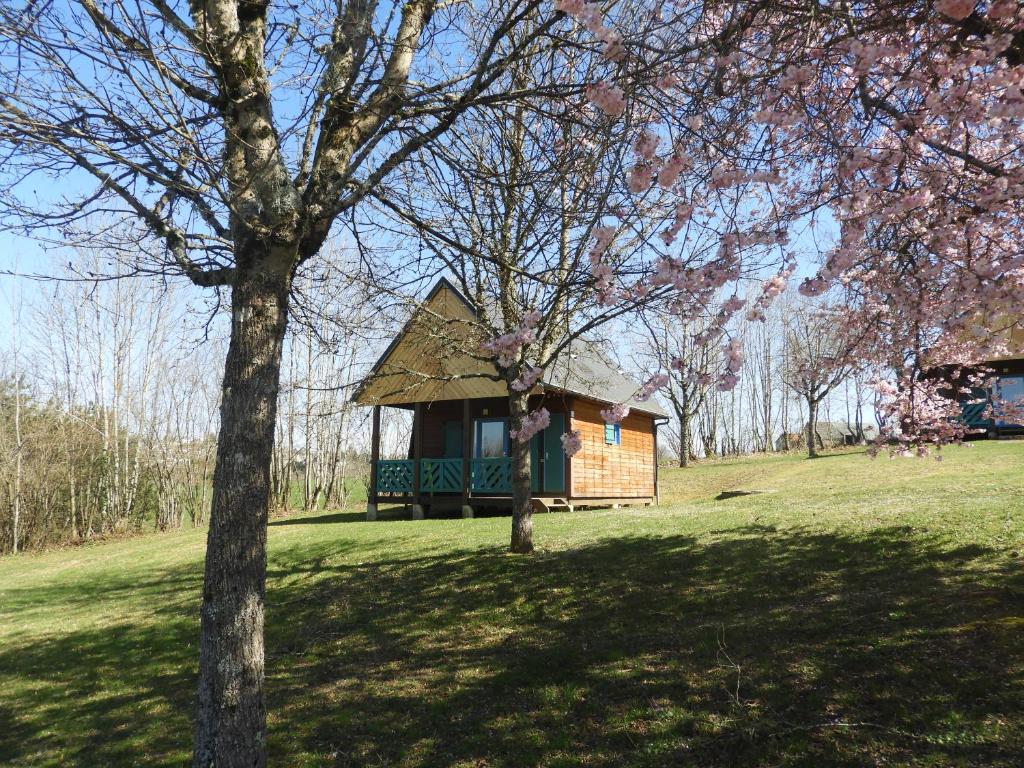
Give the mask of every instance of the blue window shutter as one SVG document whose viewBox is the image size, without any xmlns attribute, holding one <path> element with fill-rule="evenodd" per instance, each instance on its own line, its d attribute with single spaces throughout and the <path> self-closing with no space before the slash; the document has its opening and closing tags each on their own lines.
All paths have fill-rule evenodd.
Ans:
<svg viewBox="0 0 1024 768">
<path fill-rule="evenodd" d="M 621 424 L 614 424 L 614 445 L 621 445 Z"/>
</svg>

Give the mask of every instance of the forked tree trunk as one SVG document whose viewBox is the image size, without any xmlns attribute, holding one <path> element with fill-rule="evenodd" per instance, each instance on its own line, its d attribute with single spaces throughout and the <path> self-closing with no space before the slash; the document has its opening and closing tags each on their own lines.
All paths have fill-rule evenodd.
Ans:
<svg viewBox="0 0 1024 768">
<path fill-rule="evenodd" d="M 513 437 L 510 442 L 512 481 L 512 515 L 511 552 L 525 554 L 533 551 L 533 537 L 530 461 L 530 441 L 522 442 Z M 510 396 L 510 409 L 512 429 L 518 431 L 521 427 L 522 421 L 528 412 L 528 395 L 515 393 Z"/>
<path fill-rule="evenodd" d="M 806 438 L 809 458 L 816 458 L 818 455 L 816 447 L 816 440 L 817 434 L 816 429 L 818 406 L 817 401 L 808 400 L 808 417 L 806 431 Z"/>
<path fill-rule="evenodd" d="M 263 643 L 267 521 L 270 486 L 270 471 L 282 352 L 288 312 L 288 276 L 264 273 L 242 275 L 233 287 L 231 336 L 225 367 L 220 425 L 202 600 L 199 676 L 193 759 L 193 768 L 260 768 L 266 764 L 266 709 L 264 695 L 264 647 Z"/>
</svg>

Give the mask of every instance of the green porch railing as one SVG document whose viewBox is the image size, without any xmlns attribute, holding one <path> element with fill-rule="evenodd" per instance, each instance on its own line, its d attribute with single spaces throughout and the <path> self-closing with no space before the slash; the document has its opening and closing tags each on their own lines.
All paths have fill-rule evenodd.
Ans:
<svg viewBox="0 0 1024 768">
<path fill-rule="evenodd" d="M 462 466 L 463 462 L 462 458 L 436 459 L 425 459 L 421 460 L 421 490 L 430 493 L 446 493 L 450 492 L 457 493 L 462 491 Z"/>
<path fill-rule="evenodd" d="M 377 491 L 383 493 L 413 493 L 414 460 L 378 460 L 377 465 Z"/>
<path fill-rule="evenodd" d="M 470 465 L 470 489 L 475 493 L 510 494 L 512 489 L 511 459 L 504 457 L 472 459 Z M 463 475 L 462 471 L 463 459 L 421 459 L 420 491 L 426 493 L 457 493 L 462 491 Z M 415 460 L 378 460 L 376 472 L 378 493 L 403 494 L 415 494 L 414 477 Z"/>
<path fill-rule="evenodd" d="M 471 461 L 471 490 L 475 492 L 497 493 L 502 494 L 511 493 L 512 488 L 511 467 L 511 459 L 504 457 L 496 458 L 476 458 Z"/>
</svg>

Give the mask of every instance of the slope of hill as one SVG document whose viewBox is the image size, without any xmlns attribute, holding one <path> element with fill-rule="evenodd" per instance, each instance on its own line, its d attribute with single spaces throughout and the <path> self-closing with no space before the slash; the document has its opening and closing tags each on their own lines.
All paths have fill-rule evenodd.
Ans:
<svg viewBox="0 0 1024 768">
<path fill-rule="evenodd" d="M 946 451 L 945 461 L 869 459 L 862 454 L 744 459 L 664 472 L 661 508 L 556 513 L 536 518 L 537 555 L 507 556 L 508 518 L 364 523 L 356 511 L 276 520 L 271 527 L 267 638 L 271 764 L 289 766 L 703 766 L 1018 765 L 1024 746 L 1024 443 L 984 443 Z M 0 764 L 22 766 L 93 765 L 179 765 L 188 757 L 204 532 L 185 531 L 0 560 Z M 717 500 L 723 491 L 767 491 Z"/>
</svg>

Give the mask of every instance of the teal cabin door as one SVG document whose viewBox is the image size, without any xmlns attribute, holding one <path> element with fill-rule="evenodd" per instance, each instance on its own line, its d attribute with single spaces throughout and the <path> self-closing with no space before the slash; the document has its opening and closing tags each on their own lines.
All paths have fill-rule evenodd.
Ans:
<svg viewBox="0 0 1024 768">
<path fill-rule="evenodd" d="M 550 424 L 543 432 L 544 468 L 543 488 L 546 493 L 565 493 L 565 458 L 564 449 L 561 442 L 561 436 L 565 431 L 565 415 L 556 413 L 550 415 Z"/>
<path fill-rule="evenodd" d="M 461 458 L 463 451 L 463 440 L 462 423 L 459 421 L 445 421 L 443 429 L 443 458 Z"/>
<path fill-rule="evenodd" d="M 540 490 L 540 447 L 541 435 L 537 434 L 532 437 L 530 443 L 530 462 L 531 484 L 531 491 L 536 492 Z"/>
</svg>

